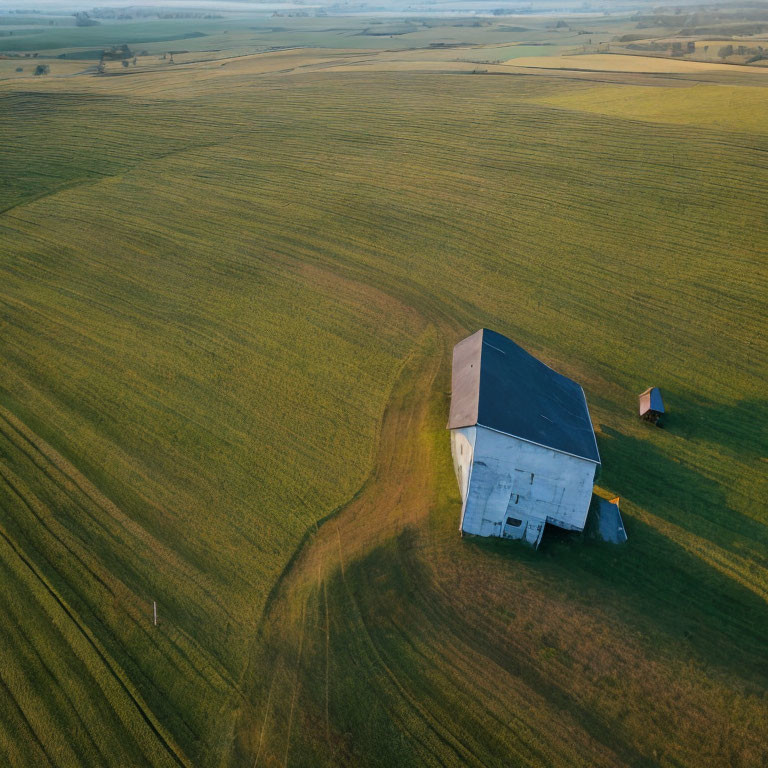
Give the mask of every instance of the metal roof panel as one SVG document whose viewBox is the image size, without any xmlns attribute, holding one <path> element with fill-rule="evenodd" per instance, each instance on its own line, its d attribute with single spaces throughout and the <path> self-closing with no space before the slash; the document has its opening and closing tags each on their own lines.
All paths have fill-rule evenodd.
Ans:
<svg viewBox="0 0 768 768">
<path fill-rule="evenodd" d="M 454 349 L 451 412 L 448 427 L 455 428 L 477 424 L 566 453 L 600 463 L 599 455 L 584 394 L 580 385 L 550 368 L 509 339 L 493 331 L 484 328 L 456 345 Z"/>
<path fill-rule="evenodd" d="M 662 398 L 660 390 L 656 387 L 651 387 L 639 395 L 639 408 L 641 416 L 651 410 L 661 413 L 665 412 Z"/>
</svg>

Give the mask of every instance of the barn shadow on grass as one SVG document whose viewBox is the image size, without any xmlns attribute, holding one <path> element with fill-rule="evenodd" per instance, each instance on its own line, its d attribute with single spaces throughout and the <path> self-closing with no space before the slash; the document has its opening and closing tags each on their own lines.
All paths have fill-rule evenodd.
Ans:
<svg viewBox="0 0 768 768">
<path fill-rule="evenodd" d="M 483 595 L 472 592 L 468 601 L 459 596 L 459 603 L 473 608 L 469 613 L 459 610 L 447 594 L 455 595 L 453 579 L 461 583 L 461 567 L 473 567 L 489 539 L 451 535 L 446 554 L 451 562 L 444 562 L 444 569 L 452 586 L 447 592 L 435 588 L 433 573 L 422 556 L 430 544 L 421 531 L 409 526 L 347 567 L 344 579 L 354 595 L 354 608 L 359 612 L 367 639 L 376 650 L 376 660 L 385 660 L 400 692 L 417 693 L 431 724 L 441 722 L 459 743 L 483 744 L 484 754 L 474 754 L 475 761 L 497 766 L 509 764 L 509 735 L 497 711 L 489 716 L 485 694 L 478 695 L 477 681 L 482 679 L 482 664 L 473 671 L 457 666 L 453 677 L 437 673 L 451 647 L 470 651 L 475 663 L 479 655 L 488 659 L 492 668 L 497 666 L 555 706 L 568 712 L 590 737 L 609 745 L 626 764 L 644 768 L 653 764 L 626 737 L 570 692 L 560 679 L 548 675 L 502 639 L 509 616 L 483 601 Z M 393 752 L 374 752 L 381 763 L 368 756 L 368 765 L 414 765 L 413 755 L 398 756 L 396 747 L 403 743 L 403 735 L 394 733 Z M 465 765 L 467 753 L 444 740 L 439 747 L 440 762 Z M 548 764 L 547 752 L 536 738 L 522 747 L 529 752 L 530 764 Z M 346 723 L 370 716 L 369 709 L 354 705 L 345 712 Z M 518 542 L 506 542 L 518 553 L 533 551 Z M 377 728 L 391 728 L 391 717 L 388 713 Z M 509 549 L 501 546 L 497 554 L 508 561 Z M 488 615 L 478 622 L 476 613 L 485 611 Z M 504 715 L 511 718 L 505 703 Z M 332 642 L 338 643 L 340 635 L 336 634 Z M 508 578 L 508 569 L 499 571 Z"/>
<path fill-rule="evenodd" d="M 657 765 L 638 748 L 638 741 L 617 722 L 600 715 L 565 682 L 539 663 L 543 653 L 555 654 L 567 667 L 572 657 L 557 635 L 540 637 L 543 644 L 529 657 L 516 639 L 538 629 L 518 623 L 513 612 L 505 612 L 499 597 L 516 588 L 518 572 L 525 569 L 529 600 L 566 608 L 571 601 L 574 613 L 591 606 L 631 632 L 640 646 L 650 646 L 651 664 L 694 664 L 745 695 L 761 696 L 768 684 L 768 662 L 764 655 L 764 638 L 768 630 L 768 610 L 756 595 L 688 553 L 647 524 L 635 521 L 631 544 L 617 546 L 565 537 L 552 539 L 538 552 L 518 542 L 447 534 L 440 538 L 439 575 L 425 564 L 424 552 L 433 546 L 423 532 L 408 528 L 346 567 L 330 594 L 350 603 L 361 618 L 359 629 L 403 690 L 416 691 L 437 719 L 452 723 L 453 733 L 469 732 L 486 747 L 488 760 L 501 760 L 508 747 L 493 718 L 467 718 L 465 707 L 456 705 L 455 692 L 468 684 L 467 671 L 458 671 L 446 690 L 429 664 L 443 643 L 470 648 L 534 691 L 555 708 L 568 713 L 590 737 L 608 746 L 627 766 Z M 342 702 L 359 701 L 360 693 L 351 691 L 331 704 L 349 732 L 364 733 L 363 709 Z M 362 648 L 336 623 L 330 636 L 335 648 Z M 651 688 L 637 711 L 652 713 L 657 702 Z M 364 711 L 376 714 L 377 702 L 392 695 L 392 690 L 380 692 Z M 392 728 L 384 708 L 376 728 L 379 734 Z M 407 764 L 410 757 L 391 753 L 387 765 Z M 479 569 L 483 572 L 483 590 L 477 591 L 478 581 L 464 578 Z M 619 684 L 608 695 L 621 699 L 626 693 Z M 401 745 L 401 738 L 393 731 L 393 745 Z M 387 677 L 374 674 L 374 682 Z"/>
<path fill-rule="evenodd" d="M 628 626 L 656 648 L 684 660 L 694 660 L 707 669 L 717 669 L 725 673 L 746 692 L 761 695 L 768 686 L 768 659 L 765 655 L 765 638 L 768 631 L 768 606 L 758 595 L 691 554 L 648 524 L 624 515 L 629 541 L 621 546 L 588 539 L 581 534 L 552 532 L 544 538 L 538 552 L 519 543 L 488 539 L 465 539 L 469 544 L 510 562 L 517 561 L 539 573 L 551 587 L 573 598 L 575 603 L 598 600 L 601 608 Z"/>
<path fill-rule="evenodd" d="M 664 520 L 741 557 L 747 556 L 763 567 L 768 567 L 768 527 L 753 519 L 729 507 L 723 488 L 719 484 L 684 464 L 666 455 L 651 442 L 633 437 L 603 426 L 600 431 L 607 437 L 600 440 L 600 449 L 604 468 L 598 483 L 616 492 L 622 498 L 630 501 Z M 635 520 L 623 516 L 628 535 L 631 539 Z"/>
</svg>

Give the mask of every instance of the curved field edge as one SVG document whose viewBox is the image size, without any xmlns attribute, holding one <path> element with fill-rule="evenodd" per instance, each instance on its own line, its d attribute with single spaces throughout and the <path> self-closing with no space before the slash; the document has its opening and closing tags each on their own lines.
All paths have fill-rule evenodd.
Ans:
<svg viewBox="0 0 768 768">
<path fill-rule="evenodd" d="M 318 416 L 300 388 L 303 372 L 275 372 L 281 385 L 273 389 L 264 371 L 257 381 L 259 396 L 230 387 L 230 398 L 245 397 L 264 406 L 253 414 L 261 421 L 278 405 L 282 427 L 301 436 L 293 449 L 282 436 L 282 458 L 317 439 L 335 444 L 333 460 L 319 451 L 315 469 L 335 473 L 325 491 L 305 469 L 293 474 L 294 499 L 287 490 L 261 495 L 262 511 L 254 515 L 253 500 L 246 503 L 237 519 L 234 484 L 218 503 L 204 495 L 193 500 L 193 475 L 174 475 L 175 498 L 161 505 L 145 491 L 153 475 L 171 480 L 169 461 L 183 436 L 193 440 L 217 487 L 226 477 L 210 458 L 223 452 L 222 431 L 211 441 L 209 425 L 184 406 L 168 413 L 177 423 L 174 443 L 158 444 L 155 457 L 131 449 L 128 429 L 158 429 L 130 412 L 130 400 L 121 397 L 113 413 L 108 390 L 117 377 L 111 367 L 125 359 L 125 345 L 119 357 L 100 356 L 100 371 L 90 374 L 94 411 L 78 381 L 79 399 L 42 389 L 43 375 L 31 382 L 15 351 L 5 369 L 3 398 L 70 456 L 66 458 L 5 408 L 6 428 L 0 434 L 3 477 L 1 492 L 7 538 L 20 557 L 8 559 L 9 584 L 26 579 L 26 566 L 61 593 L 62 629 L 46 626 L 46 593 L 10 588 L 5 598 L 34 654 L 21 654 L 21 640 L 9 641 L 4 653 L 9 707 L 23 713 L 53 763 L 103 764 L 102 748 L 125 764 L 165 764 L 162 745 L 141 730 L 144 718 L 168 741 L 181 743 L 170 751 L 197 765 L 227 717 L 228 702 L 237 690 L 241 665 L 270 586 L 314 515 L 339 502 L 365 475 L 390 380 L 399 365 L 391 349 L 346 363 L 348 371 L 356 371 L 357 389 L 335 398 L 356 435 L 307 423 Z M 334 387 L 333 375 L 318 370 L 343 356 L 338 346 L 353 341 L 362 349 L 374 350 L 373 338 L 365 336 L 366 317 L 371 311 L 391 313 L 395 345 L 406 354 L 414 318 L 387 297 L 321 270 L 286 265 L 285 284 L 304 301 L 304 313 L 282 329 L 293 333 L 299 323 L 311 323 L 312 333 L 298 332 L 316 348 L 293 342 L 293 350 L 316 377 L 323 375 L 327 386 Z M 251 552 L 250 563 L 229 546 L 220 546 L 217 560 L 200 550 L 194 539 L 227 541 L 229 526 L 238 526 L 240 542 Z M 333 323 L 355 324 L 358 331 L 334 342 Z M 92 641 L 101 661 L 90 661 L 75 628 Z M 119 438 L 97 429 L 106 417 L 121 424 Z M 306 522 L 300 500 L 314 482 L 315 493 Z M 110 693 L 110 674 L 123 682 L 131 697 Z M 102 316 L 89 330 L 108 334 L 115 321 Z M 197 515 L 197 523 L 186 522 L 183 533 L 169 518 Z M 160 626 L 151 627 L 151 600 L 160 603 Z M 229 513 L 211 518 L 198 510 L 223 505 Z M 270 284 L 271 301 L 284 303 L 287 297 Z M 14 745 L 16 726 L 9 725 L 2 742 Z M 232 469 L 240 473 L 244 448 L 232 446 L 238 455 Z M 67 325 L 59 315 L 56 333 L 63 340 Z M 164 381 L 166 407 L 176 385 Z M 283 364 L 295 368 L 298 358 L 284 353 Z M 34 750 L 25 757 L 14 756 L 14 765 L 33 760 Z M 271 343 L 286 347 L 289 340 L 272 334 Z M 219 366 L 223 352 L 220 347 L 209 365 Z M 259 322 L 270 320 L 263 301 Z M 6 321 L 14 301 L 5 296 Z M 229 434 L 231 442 L 246 437 L 241 431 Z M 252 475 L 268 472 L 255 462 Z M 36 313 L 29 311 L 24 325 L 28 328 Z M 261 360 L 270 361 L 268 350 L 261 347 Z M 144 392 L 132 401 L 141 409 Z M 386 337 L 377 321 L 377 340 Z M 209 420 L 215 412 L 202 401 Z M 254 457 L 269 457 L 264 446 Z M 190 386 L 186 371 L 179 383 Z M 220 374 L 209 385 L 219 386 Z"/>
</svg>

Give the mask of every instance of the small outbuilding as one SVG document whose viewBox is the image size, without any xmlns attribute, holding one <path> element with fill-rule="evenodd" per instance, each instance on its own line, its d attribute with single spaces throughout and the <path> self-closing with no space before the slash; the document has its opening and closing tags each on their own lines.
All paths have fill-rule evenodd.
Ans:
<svg viewBox="0 0 768 768">
<path fill-rule="evenodd" d="M 660 390 L 656 387 L 650 387 L 639 395 L 639 414 L 641 419 L 648 421 L 656 424 L 661 416 L 665 413 L 665 410 Z"/>
<path fill-rule="evenodd" d="M 600 459 L 584 393 L 579 384 L 560 374 L 499 333 L 483 329 L 456 344 L 453 355 L 452 390 L 449 423 L 453 459 L 462 501 L 460 531 L 472 534 L 525 540 L 537 547 L 547 523 L 578 532 L 584 528 Z"/>
</svg>

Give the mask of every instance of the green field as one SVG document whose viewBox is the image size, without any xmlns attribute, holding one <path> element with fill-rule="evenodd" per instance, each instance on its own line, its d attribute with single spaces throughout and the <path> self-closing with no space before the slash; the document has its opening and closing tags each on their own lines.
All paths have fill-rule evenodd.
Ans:
<svg viewBox="0 0 768 768">
<path fill-rule="evenodd" d="M 0 52 L 37 51 L 44 55 L 57 54 L 68 49 L 104 47 L 126 43 L 156 52 L 172 49 L 230 51 L 240 48 L 255 50 L 277 47 L 309 46 L 314 47 L 388 50 L 421 48 L 434 44 L 453 45 L 462 44 L 503 45 L 507 43 L 547 43 L 553 45 L 577 45 L 587 41 L 577 33 L 583 24 L 576 24 L 573 29 L 551 29 L 553 22 L 534 19 L 524 27 L 510 27 L 508 20 L 427 18 L 402 21 L 372 17 L 318 18 L 273 17 L 270 13 L 264 11 L 251 15 L 231 14 L 224 18 L 156 19 L 135 19 L 131 21 L 104 20 L 98 26 L 73 27 L 71 17 L 57 17 L 52 27 L 33 19 L 19 19 L 19 27 L 8 37 L 8 25 L 0 25 Z M 588 25 L 595 30 L 590 35 L 595 42 L 608 39 L 628 25 L 626 19 L 590 20 Z M 14 21 L 14 17 L 0 17 L 0 21 Z"/>
<path fill-rule="evenodd" d="M 557 72 L 466 77 L 442 51 L 418 53 L 403 71 L 354 70 L 348 65 L 380 58 L 306 51 L 170 66 L 149 62 L 123 76 L 53 75 L 0 80 L 0 569 L 0 763 L 14 766 L 633 766 L 753 768 L 768 761 L 768 568 L 766 343 L 768 87 L 749 72 L 653 77 L 628 73 L 586 79 Z M 600 489 L 620 496 L 629 542 L 621 548 L 549 532 L 540 549 L 457 537 L 459 504 L 446 431 L 451 345 L 483 325 L 508 335 L 585 387 L 603 461 Z M 636 394 L 652 384 L 662 388 L 670 413 L 664 430 L 636 419 Z M 54 37 L 86 30 L 53 29 L 50 49 L 92 44 Z M 487 44 L 531 40 L 509 32 Z"/>
</svg>

